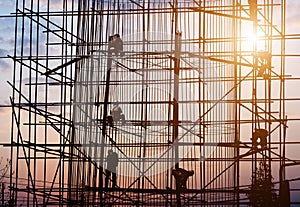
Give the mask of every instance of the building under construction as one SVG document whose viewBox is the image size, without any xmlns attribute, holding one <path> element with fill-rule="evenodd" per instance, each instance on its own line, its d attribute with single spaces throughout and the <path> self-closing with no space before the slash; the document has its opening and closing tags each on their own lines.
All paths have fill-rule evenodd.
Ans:
<svg viewBox="0 0 300 207">
<path fill-rule="evenodd" d="M 13 90 L 11 101 L 12 115 L 11 143 L 5 146 L 11 148 L 11 165 L 7 199 L 1 204 L 11 206 L 226 206 L 299 206 L 300 177 L 287 176 L 289 171 L 297 169 L 298 159 L 291 159 L 286 155 L 291 146 L 298 146 L 300 142 L 290 141 L 287 135 L 289 123 L 297 120 L 286 116 L 286 101 L 300 101 L 300 99 L 286 97 L 286 83 L 297 79 L 286 74 L 286 42 L 300 36 L 286 34 L 286 0 L 172 0 L 168 1 L 154 0 L 122 0 L 114 1 L 92 0 L 25 0 L 16 2 L 15 13 L 11 14 L 15 19 L 15 41 L 14 54 L 8 55 L 13 61 L 13 77 L 9 84 Z"/>
</svg>

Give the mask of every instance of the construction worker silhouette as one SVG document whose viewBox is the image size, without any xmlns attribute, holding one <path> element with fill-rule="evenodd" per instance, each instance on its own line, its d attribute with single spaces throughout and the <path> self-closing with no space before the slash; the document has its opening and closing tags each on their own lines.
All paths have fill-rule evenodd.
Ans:
<svg viewBox="0 0 300 207">
<path fill-rule="evenodd" d="M 252 146 L 256 151 L 258 148 L 262 149 L 266 149 L 267 147 L 267 137 L 269 136 L 269 132 L 267 130 L 263 129 L 255 129 L 254 134 L 253 132 L 252 142 Z"/>
<path fill-rule="evenodd" d="M 109 43 L 108 41 L 109 50 L 115 54 L 115 55 L 122 56 L 124 55 L 123 48 L 123 43 L 122 39 L 121 39 L 119 34 L 116 34 L 112 36 L 109 36 Z"/>
<path fill-rule="evenodd" d="M 107 161 L 107 167 L 105 171 L 106 175 L 105 182 L 105 187 L 107 190 L 109 181 L 112 173 L 112 188 L 115 188 L 116 186 L 116 173 L 118 162 L 118 154 L 112 150 L 110 150 L 112 149 L 108 150 Z"/>
<path fill-rule="evenodd" d="M 250 9 L 250 16 L 251 20 L 256 21 L 257 19 L 257 0 L 248 0 L 248 2 Z"/>
<path fill-rule="evenodd" d="M 266 51 L 258 51 L 257 54 L 258 59 L 260 64 L 262 65 L 257 68 L 259 68 L 257 76 L 264 77 L 264 78 L 268 78 L 268 74 L 265 74 L 266 70 L 267 69 L 271 70 L 272 68 L 272 57 L 271 53 L 270 53 Z"/>
<path fill-rule="evenodd" d="M 181 168 L 177 168 L 179 169 L 174 169 L 172 170 L 172 174 L 175 178 L 176 182 L 176 189 L 179 190 L 185 190 L 187 189 L 186 185 L 188 177 L 192 176 L 193 174 L 194 176 L 194 172 L 193 170 L 189 171 L 186 170 Z"/>
<path fill-rule="evenodd" d="M 112 127 L 114 121 L 115 122 L 119 122 L 119 121 L 123 124 L 125 124 L 125 116 L 122 112 L 122 111 L 121 107 L 117 104 L 115 104 L 110 112 L 112 114 L 108 116 L 108 122 Z"/>
</svg>

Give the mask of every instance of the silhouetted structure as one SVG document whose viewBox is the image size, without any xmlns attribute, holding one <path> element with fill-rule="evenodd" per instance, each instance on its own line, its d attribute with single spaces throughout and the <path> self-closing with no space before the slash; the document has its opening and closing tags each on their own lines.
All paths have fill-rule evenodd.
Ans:
<svg viewBox="0 0 300 207">
<path fill-rule="evenodd" d="M 259 163 L 259 166 L 256 171 L 255 177 L 253 178 L 254 182 L 252 184 L 248 195 L 251 203 L 251 206 L 256 207 L 275 207 L 279 206 L 279 200 L 277 195 L 274 189 L 274 185 L 272 181 L 273 179 L 271 173 L 270 175 L 269 167 L 265 160 L 264 160 Z"/>
<path fill-rule="evenodd" d="M 194 175 L 194 171 L 193 170 L 189 171 L 186 170 L 181 168 L 177 168 L 179 169 L 174 169 L 172 170 L 172 174 L 174 177 L 176 181 L 176 189 L 180 191 L 182 190 L 186 190 L 187 188 L 186 183 L 187 185 L 187 180 L 190 176 Z"/>
<path fill-rule="evenodd" d="M 280 183 L 279 196 L 279 201 L 280 207 L 289 207 L 291 202 L 290 197 L 290 190 L 289 181 L 285 180 Z"/>
<path fill-rule="evenodd" d="M 116 55 L 124 56 L 122 55 L 124 55 L 123 50 L 123 43 L 122 39 L 121 39 L 119 34 L 116 34 L 112 36 L 109 36 L 109 44 L 108 42 L 109 51 L 113 52 Z"/>
<path fill-rule="evenodd" d="M 112 150 L 108 150 L 107 161 L 107 167 L 105 173 L 106 174 L 105 181 L 105 187 L 107 190 L 109 182 L 111 176 L 112 174 L 112 179 L 111 177 L 112 183 L 112 188 L 115 188 L 117 184 L 116 185 L 117 179 L 117 175 L 116 177 L 118 162 L 118 154 Z"/>
<path fill-rule="evenodd" d="M 114 121 L 115 123 L 120 122 L 123 124 L 125 124 L 125 116 L 122 112 L 122 111 L 121 107 L 117 104 L 115 104 L 112 109 L 111 108 L 110 115 L 108 117 L 108 123 L 111 125 L 113 125 Z"/>
<path fill-rule="evenodd" d="M 253 134 L 252 141 L 252 147 L 257 150 L 258 148 L 261 149 L 266 149 L 268 141 L 267 143 L 267 137 L 269 134 L 267 130 L 263 129 L 255 129 L 255 130 Z"/>
<path fill-rule="evenodd" d="M 226 207 L 251 205 L 256 195 L 263 195 L 270 200 L 279 190 L 277 176 L 270 173 L 277 173 L 279 167 L 296 161 L 285 157 L 291 145 L 300 145 L 298 140 L 289 140 L 286 132 L 289 120 L 286 115 L 287 100 L 298 101 L 298 98 L 288 99 L 285 84 L 293 79 L 285 74 L 287 40 L 299 39 L 300 35 L 286 34 L 286 1 L 258 1 L 234 0 L 212 0 L 194 1 L 186 0 L 157 1 L 144 0 L 134 1 L 74 0 L 62 1 L 23 0 L 15 2 L 16 8 L 12 15 L 15 20 L 15 46 L 13 54 L 8 56 L 13 62 L 13 79 L 9 84 L 12 88 L 11 105 L 12 117 L 11 140 L 11 160 L 10 183 L 6 185 L 11 206 L 107 206 L 111 205 L 126 206 L 218 206 Z M 120 161 L 106 155 L 109 149 L 113 149 Z M 249 46 L 249 33 L 259 38 Z M 283 171 L 281 181 L 290 180 Z M 283 182 L 281 192 L 289 190 Z M 290 193 L 297 193 L 299 189 L 292 189 Z M 263 187 L 267 190 L 260 193 Z"/>
<path fill-rule="evenodd" d="M 248 2 L 250 9 L 250 18 L 254 21 L 258 20 L 257 19 L 257 0 L 248 0 Z"/>
</svg>

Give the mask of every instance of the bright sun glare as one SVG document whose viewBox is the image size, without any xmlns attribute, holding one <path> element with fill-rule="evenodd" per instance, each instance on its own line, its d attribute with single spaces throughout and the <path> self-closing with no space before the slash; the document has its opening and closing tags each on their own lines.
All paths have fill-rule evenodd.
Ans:
<svg viewBox="0 0 300 207">
<path fill-rule="evenodd" d="M 263 50 L 264 43 L 259 40 L 259 35 L 262 33 L 259 29 L 256 33 L 253 29 L 253 25 L 251 21 L 250 23 L 249 23 L 242 25 L 242 46 L 242 50 L 245 51 L 252 51 L 256 49 L 256 51 Z"/>
</svg>

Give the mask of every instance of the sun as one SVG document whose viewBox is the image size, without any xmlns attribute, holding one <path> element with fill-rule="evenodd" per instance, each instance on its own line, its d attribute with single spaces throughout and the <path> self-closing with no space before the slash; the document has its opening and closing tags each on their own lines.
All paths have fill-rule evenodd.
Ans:
<svg viewBox="0 0 300 207">
<path fill-rule="evenodd" d="M 253 27 L 253 23 L 251 22 L 247 23 L 245 23 L 241 25 L 241 38 L 242 36 L 241 43 L 241 47 L 243 51 L 252 51 L 256 50 L 257 46 L 257 33 Z"/>
<path fill-rule="evenodd" d="M 262 50 L 264 49 L 264 41 L 262 41 L 263 33 L 259 27 L 258 27 L 255 29 L 253 25 L 253 22 L 247 22 L 249 23 L 244 23 L 241 28 L 241 35 L 242 39 L 241 40 L 241 47 L 242 51 L 250 51 L 250 52 Z"/>
<path fill-rule="evenodd" d="M 257 32 L 256 34 L 253 30 L 252 32 L 249 32 L 246 38 L 246 44 L 248 44 L 254 48 L 257 48 L 257 42 L 258 38 L 257 37 Z"/>
</svg>

